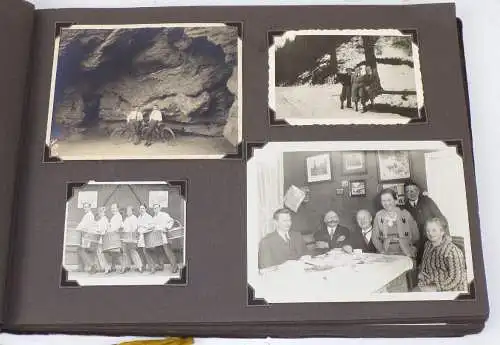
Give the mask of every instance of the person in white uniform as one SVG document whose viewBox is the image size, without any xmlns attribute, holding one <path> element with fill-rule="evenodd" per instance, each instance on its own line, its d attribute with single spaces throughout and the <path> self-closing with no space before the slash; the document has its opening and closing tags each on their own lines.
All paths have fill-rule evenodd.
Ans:
<svg viewBox="0 0 500 345">
<path fill-rule="evenodd" d="M 123 225 L 123 219 L 121 214 L 120 214 L 118 205 L 115 203 L 111 205 L 111 211 L 112 215 L 108 225 L 105 230 L 105 233 L 103 237 L 103 250 L 107 263 L 108 268 L 107 272 L 111 271 L 116 270 L 121 273 L 125 272 L 123 263 L 121 262 L 122 254 L 121 232 Z M 119 270 L 117 268 L 117 266 L 121 266 Z"/>
<path fill-rule="evenodd" d="M 143 264 L 137 248 L 138 240 L 138 219 L 134 214 L 132 206 L 127 206 L 127 215 L 123 223 L 123 234 L 122 238 L 123 246 L 123 257 L 122 259 L 127 270 L 133 265 L 133 269 L 142 272 L 143 268 Z"/>
<path fill-rule="evenodd" d="M 101 266 L 104 270 L 105 274 L 110 274 L 111 268 L 104 252 L 103 243 L 103 238 L 107 231 L 110 225 L 108 217 L 106 215 L 106 207 L 99 207 L 98 210 L 97 229 L 96 233 L 101 236 L 98 245 L 97 251 L 99 262 Z"/>
<path fill-rule="evenodd" d="M 153 219 L 146 209 L 146 205 L 140 205 L 139 209 L 138 226 L 138 247 L 143 254 L 145 259 L 147 263 L 148 268 L 152 274 L 156 271 L 155 263 L 151 255 L 151 251 L 147 249 L 145 240 L 146 234 L 152 231 L 154 227 Z"/>
<path fill-rule="evenodd" d="M 160 204 L 153 205 L 154 217 L 153 215 L 154 230 L 150 234 L 151 241 L 149 241 L 149 245 L 156 247 L 161 247 L 170 262 L 171 268 L 172 273 L 176 273 L 178 270 L 177 260 L 175 254 L 170 246 L 167 234 L 168 230 L 172 229 L 174 225 L 174 221 L 172 217 L 167 213 L 161 210 Z M 158 263 L 160 259 L 158 254 Z M 148 241 L 145 242 L 148 244 Z"/>
<path fill-rule="evenodd" d="M 130 138 L 134 140 L 135 145 L 139 144 L 141 140 L 141 133 L 143 121 L 143 115 L 139 107 L 135 106 L 133 109 L 128 115 L 127 118 L 127 126 L 130 132 L 133 133 L 133 137 Z"/>
<path fill-rule="evenodd" d="M 152 143 L 152 137 L 154 132 L 156 128 L 163 120 L 162 114 L 158 106 L 159 105 L 154 105 L 153 109 L 149 116 L 149 121 L 147 130 L 145 134 L 146 140 L 145 146 L 150 146 Z"/>
<path fill-rule="evenodd" d="M 82 261 L 84 270 L 92 274 L 96 272 L 97 268 L 95 264 L 96 257 L 97 253 L 97 248 L 100 236 L 97 235 L 97 225 L 95 221 L 95 217 L 92 211 L 90 203 L 83 203 L 83 209 L 85 213 L 75 229 L 81 232 L 81 243 L 79 253 L 80 258 Z"/>
</svg>

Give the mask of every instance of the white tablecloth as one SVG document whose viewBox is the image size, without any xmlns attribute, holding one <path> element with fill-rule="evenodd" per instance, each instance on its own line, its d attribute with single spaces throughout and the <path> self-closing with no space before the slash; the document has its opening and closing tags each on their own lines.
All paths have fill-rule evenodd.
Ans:
<svg viewBox="0 0 500 345">
<path fill-rule="evenodd" d="M 386 255 L 369 253 L 364 253 L 360 256 L 332 251 L 324 256 L 297 261 L 291 260 L 281 265 L 263 270 L 251 283 L 255 290 L 255 297 L 264 299 L 269 303 L 318 302 L 359 301 L 377 300 L 383 294 L 379 292 L 386 285 L 413 267 L 413 263 L 411 259 L 405 256 Z"/>
</svg>

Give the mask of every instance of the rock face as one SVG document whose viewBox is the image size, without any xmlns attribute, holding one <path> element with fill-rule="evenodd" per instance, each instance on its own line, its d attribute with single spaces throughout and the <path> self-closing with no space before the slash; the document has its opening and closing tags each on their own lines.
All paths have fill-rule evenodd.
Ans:
<svg viewBox="0 0 500 345">
<path fill-rule="evenodd" d="M 229 116 L 226 124 L 223 131 L 224 136 L 233 146 L 237 146 L 239 142 L 239 126 L 238 107 L 237 100 L 235 100 L 232 105 L 229 111 Z M 232 75 L 227 84 L 229 91 L 233 94 L 237 93 L 238 87 L 238 77 L 237 79 L 238 72 L 236 67 L 235 67 Z"/>
<path fill-rule="evenodd" d="M 194 134 L 214 136 L 222 136 L 225 126 L 237 110 L 237 63 L 237 51 L 238 33 L 236 27 L 221 26 L 217 27 L 188 27 L 124 29 L 63 30 L 60 41 L 54 110 L 57 124 L 64 127 L 85 126 L 90 127 L 94 126 L 105 127 L 107 123 L 124 120 L 134 105 L 140 107 L 144 114 L 149 114 L 154 105 L 158 105 L 164 115 L 164 120 L 171 123 L 173 128 Z"/>
</svg>

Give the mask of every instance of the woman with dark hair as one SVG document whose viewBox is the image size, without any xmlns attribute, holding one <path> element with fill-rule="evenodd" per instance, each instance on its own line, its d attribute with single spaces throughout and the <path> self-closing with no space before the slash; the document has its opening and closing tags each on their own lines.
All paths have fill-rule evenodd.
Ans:
<svg viewBox="0 0 500 345">
<path fill-rule="evenodd" d="M 421 267 L 418 277 L 418 290 L 426 292 L 445 291 L 467 291 L 466 266 L 463 252 L 453 243 L 448 228 L 447 223 L 443 218 L 435 217 L 426 221 L 425 227 L 428 240 L 425 244 Z"/>
<path fill-rule="evenodd" d="M 417 254 L 417 246 L 419 239 L 419 232 L 417 224 L 415 220 L 407 210 L 401 209 L 396 205 L 397 196 L 394 190 L 390 189 L 383 189 L 380 194 L 380 199 L 383 209 L 377 212 L 374 220 L 372 240 L 375 247 L 379 253 L 397 255 L 405 255 L 413 259 Z"/>
</svg>

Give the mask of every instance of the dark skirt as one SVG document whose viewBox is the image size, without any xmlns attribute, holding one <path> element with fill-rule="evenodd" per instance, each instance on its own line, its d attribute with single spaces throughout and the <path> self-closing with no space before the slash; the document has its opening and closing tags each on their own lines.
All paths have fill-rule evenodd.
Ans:
<svg viewBox="0 0 500 345">
<path fill-rule="evenodd" d="M 136 232 L 126 232 L 122 233 L 122 242 L 132 244 L 137 244 L 138 240 L 138 233 Z"/>
<path fill-rule="evenodd" d="M 116 232 L 109 232 L 104 235 L 103 240 L 103 251 L 115 252 L 119 252 L 121 248 L 121 240 L 120 233 Z"/>
<path fill-rule="evenodd" d="M 146 248 L 153 248 L 161 246 L 168 243 L 166 240 L 166 234 L 161 231 L 154 230 L 144 234 L 145 249 Z"/>
<path fill-rule="evenodd" d="M 100 235 L 91 233 L 83 232 L 82 234 L 81 243 L 81 247 L 88 250 L 95 251 L 96 251 L 100 240 Z"/>
</svg>

